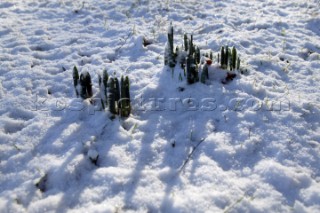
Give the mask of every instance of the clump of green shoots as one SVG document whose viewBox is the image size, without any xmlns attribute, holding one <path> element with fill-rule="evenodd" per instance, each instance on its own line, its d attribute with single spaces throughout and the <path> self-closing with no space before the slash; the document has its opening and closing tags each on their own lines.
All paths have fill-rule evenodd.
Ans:
<svg viewBox="0 0 320 213">
<path fill-rule="evenodd" d="M 128 117 L 131 112 L 130 89 L 130 82 L 128 76 L 122 76 L 120 84 L 117 77 L 109 77 L 107 70 L 105 69 L 102 75 L 98 75 L 98 80 L 100 89 L 101 103 L 103 109 L 108 107 L 110 112 L 114 115 L 118 115 L 118 114 L 122 117 Z M 80 97 L 84 99 L 93 97 L 91 77 L 87 71 L 81 73 L 80 78 L 79 75 L 78 68 L 74 65 L 73 72 L 73 83 L 77 97 L 81 96 Z"/>
<path fill-rule="evenodd" d="M 89 72 L 86 71 L 81 73 L 79 78 L 79 73 L 77 68 L 78 67 L 74 66 L 73 71 L 73 83 L 77 97 L 79 97 L 79 96 L 84 99 L 89 98 L 90 98 L 93 96 L 92 87 L 91 77 L 89 73 Z"/>
<path fill-rule="evenodd" d="M 103 108 L 105 109 L 105 106 L 108 106 L 108 83 L 109 77 L 108 73 L 106 69 L 104 69 L 102 76 L 102 78 L 99 74 L 99 83 L 101 94 L 101 103 Z"/>
<path fill-rule="evenodd" d="M 108 95 L 109 111 L 113 114 L 118 114 L 116 98 L 116 93 L 117 93 L 116 89 L 116 85 L 115 81 L 113 77 L 110 77 L 108 81 Z"/>
<path fill-rule="evenodd" d="M 227 45 L 226 47 L 222 46 L 221 48 L 221 52 L 220 54 L 221 58 L 220 63 L 220 67 L 223 69 L 229 69 L 230 71 L 239 70 L 240 68 L 240 58 L 238 57 L 236 48 L 234 46 L 231 50 Z"/>
<path fill-rule="evenodd" d="M 119 113 L 121 117 L 127 117 L 129 116 L 131 111 L 130 96 L 130 85 L 129 78 L 128 76 L 124 77 L 122 75 L 121 80 L 121 97 L 119 107 L 120 105 L 120 111 Z"/>
<path fill-rule="evenodd" d="M 199 81 L 199 78 L 197 68 L 197 61 L 201 62 L 200 61 L 200 50 L 199 48 L 197 53 L 194 51 L 197 49 L 195 45 L 193 43 L 193 35 L 190 36 L 188 51 L 188 55 L 186 61 L 186 67 L 187 81 L 190 85 L 191 84 Z"/>
<path fill-rule="evenodd" d="M 90 98 L 93 96 L 92 87 L 91 77 L 89 73 L 90 72 L 84 71 L 86 72 L 81 73 L 80 78 L 80 95 L 83 99 Z"/>
<path fill-rule="evenodd" d="M 122 76 L 120 81 L 120 85 L 117 77 L 111 77 L 109 78 L 108 87 L 109 88 L 108 95 L 109 110 L 112 114 L 116 115 L 118 114 L 122 117 L 127 117 L 130 115 L 131 111 L 130 90 L 130 85 L 129 78 L 128 76 L 124 77 Z"/>
<path fill-rule="evenodd" d="M 176 63 L 176 55 L 174 51 L 174 33 L 172 23 L 171 23 L 169 28 L 168 31 L 168 35 L 167 33 L 168 40 L 165 51 L 165 65 L 167 65 L 172 68 L 174 68 Z"/>
</svg>

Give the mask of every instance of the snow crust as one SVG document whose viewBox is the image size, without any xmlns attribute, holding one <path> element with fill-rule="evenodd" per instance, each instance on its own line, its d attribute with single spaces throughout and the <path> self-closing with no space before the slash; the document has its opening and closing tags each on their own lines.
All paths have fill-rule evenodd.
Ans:
<svg viewBox="0 0 320 213">
<path fill-rule="evenodd" d="M 84 1 L 50 0 L 1 0 L 0 5 L 0 198 L 0 212 L 224 212 L 320 212 L 320 118 L 319 114 L 320 62 L 320 4 L 318 0 L 262 1 L 235 0 L 211 1 L 178 0 L 174 1 L 137 0 L 119 1 L 88 0 Z M 215 58 L 209 70 L 210 80 L 205 84 L 186 85 L 185 80 L 179 81 L 180 68 L 176 67 L 173 71 L 163 66 L 167 29 L 171 21 L 174 28 L 175 45 L 183 45 L 183 33 L 194 34 L 194 42 L 202 51 L 213 50 Z M 110 75 L 128 75 L 131 83 L 132 115 L 126 119 L 110 119 L 110 112 L 100 109 L 98 75 L 106 68 Z M 228 84 L 220 84 L 225 73 L 217 65 L 217 54 L 222 45 L 235 46 L 242 60 L 242 66 L 249 74 L 240 75 Z M 72 71 L 74 64 L 82 71 L 88 71 L 92 77 L 94 97 L 93 101 L 77 99 L 73 88 Z M 99 156 L 96 166 L 89 161 L 92 156 Z M 142 45 L 144 37 L 153 42 L 147 46 Z"/>
</svg>

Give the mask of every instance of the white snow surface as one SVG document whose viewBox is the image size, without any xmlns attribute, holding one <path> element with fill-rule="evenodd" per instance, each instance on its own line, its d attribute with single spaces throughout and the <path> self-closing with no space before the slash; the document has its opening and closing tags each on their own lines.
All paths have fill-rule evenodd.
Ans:
<svg viewBox="0 0 320 213">
<path fill-rule="evenodd" d="M 175 0 L 162 1 L 148 0 L 86 0 L 82 1 L 60 0 L 1 0 L 0 7 L 0 212 L 244 212 L 320 212 L 320 92 L 320 0 L 219 0 L 215 1 Z M 174 27 L 175 45 L 182 46 L 184 33 L 194 34 L 194 43 L 204 51 L 213 50 L 215 59 L 210 68 L 210 80 L 205 84 L 198 83 L 190 85 L 180 81 L 178 75 L 181 70 L 178 65 L 173 72 L 163 65 L 167 29 L 171 21 Z M 97 74 L 106 68 L 110 75 L 128 75 L 131 83 L 132 113 L 128 119 L 116 118 L 112 120 L 107 109 L 102 111 L 98 105 L 100 96 Z M 221 84 L 219 76 L 224 72 L 217 67 L 217 54 L 222 45 L 236 46 L 242 61 L 242 68 L 249 72 L 244 75 L 239 75 L 228 84 Z M 72 71 L 74 64 L 82 71 L 88 71 L 92 76 L 94 96 L 93 101 L 77 99 L 73 88 Z M 92 164 L 87 156 L 89 150 L 96 150 L 100 156 L 96 165 Z M 153 43 L 145 47 L 141 44 L 144 37 Z M 37 189 L 36 185 L 41 180 L 44 190 Z"/>
</svg>

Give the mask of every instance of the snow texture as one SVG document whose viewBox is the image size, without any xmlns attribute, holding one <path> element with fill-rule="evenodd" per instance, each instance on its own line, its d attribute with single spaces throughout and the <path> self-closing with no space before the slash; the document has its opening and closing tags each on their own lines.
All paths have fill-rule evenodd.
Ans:
<svg viewBox="0 0 320 213">
<path fill-rule="evenodd" d="M 261 1 L 235 0 L 200 1 L 188 0 L 157 1 L 153 0 L 88 0 L 82 1 L 60 0 L 0 0 L 0 167 L 0 212 L 253 212 L 320 212 L 320 103 L 319 89 L 320 85 L 320 2 L 316 0 Z M 171 21 L 174 28 L 174 44 L 183 45 L 183 33 L 194 34 L 194 42 L 204 52 L 211 50 L 215 53 L 213 63 L 209 67 L 209 82 L 187 85 L 181 68 L 177 66 L 173 71 L 163 65 L 167 30 Z M 132 113 L 128 119 L 112 118 L 108 110 L 101 109 L 98 76 L 105 68 L 111 76 L 129 75 L 131 85 Z M 220 84 L 225 72 L 218 67 L 217 56 L 220 46 L 236 47 L 246 74 L 238 76 L 227 84 Z M 72 71 L 75 64 L 80 71 L 88 71 L 92 78 L 94 95 L 91 101 L 76 98 L 73 85 Z M 99 157 L 95 165 L 89 159 L 92 153 Z M 153 43 L 143 47 L 143 39 L 147 39 Z M 184 80 L 178 80 L 181 72 Z"/>
</svg>

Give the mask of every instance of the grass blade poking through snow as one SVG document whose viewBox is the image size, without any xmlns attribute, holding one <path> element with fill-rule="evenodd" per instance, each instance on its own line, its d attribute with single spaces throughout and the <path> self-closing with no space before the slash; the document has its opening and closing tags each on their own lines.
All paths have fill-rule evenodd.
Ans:
<svg viewBox="0 0 320 213">
<path fill-rule="evenodd" d="M 103 84 L 104 94 L 105 104 L 108 105 L 108 95 L 107 91 L 108 85 L 108 80 L 109 78 L 107 70 L 105 69 L 103 72 L 102 80 Z"/>
<path fill-rule="evenodd" d="M 184 162 L 180 169 L 179 168 L 179 173 L 181 173 L 183 171 L 187 164 L 190 160 L 192 156 L 196 150 L 200 145 L 203 141 L 205 141 L 206 138 L 202 138 L 198 143 L 196 146 L 194 146 L 192 150 L 189 154 L 187 158 Z"/>
<path fill-rule="evenodd" d="M 127 75 L 124 79 L 123 75 L 121 78 L 121 94 L 120 105 L 121 107 L 120 112 L 119 112 L 121 117 L 127 117 L 129 116 L 131 111 L 130 96 L 130 85 L 129 78 Z"/>
<path fill-rule="evenodd" d="M 224 67 L 225 59 L 225 55 L 224 46 L 222 46 L 221 49 L 221 55 L 220 53 L 221 57 L 221 60 L 220 58 L 221 64 L 221 68 L 224 69 L 225 65 Z"/>
<path fill-rule="evenodd" d="M 109 87 L 108 96 L 109 110 L 112 114 L 116 115 L 117 113 L 115 98 L 116 94 L 115 96 L 116 91 L 114 90 L 116 90 L 114 78 L 110 77 L 108 83 L 108 89 Z"/>
<path fill-rule="evenodd" d="M 237 57 L 237 52 L 235 47 L 233 47 L 232 50 L 232 70 L 235 70 L 236 69 Z"/>
<path fill-rule="evenodd" d="M 79 93 L 77 89 L 77 87 L 79 83 L 79 74 L 78 70 L 76 66 L 74 66 L 73 71 L 73 76 L 74 86 L 77 98 L 78 96 L 79 98 Z"/>
<path fill-rule="evenodd" d="M 80 84 L 81 88 L 80 91 L 80 95 L 83 99 L 90 98 L 93 96 L 92 87 L 91 77 L 88 71 L 81 73 L 80 78 Z"/>
<path fill-rule="evenodd" d="M 184 34 L 184 45 L 186 53 L 188 50 L 188 41 L 189 43 L 188 39 L 187 34 Z"/>
<path fill-rule="evenodd" d="M 165 51 L 165 65 L 170 65 L 168 66 L 172 68 L 175 67 L 175 61 L 174 44 L 174 35 L 172 23 L 171 23 L 169 27 L 167 37 L 168 35 L 168 40 Z"/>
<path fill-rule="evenodd" d="M 114 78 L 115 90 L 115 101 L 117 106 L 115 106 L 119 109 L 120 92 L 120 89 L 119 82 L 117 77 Z"/>
</svg>

